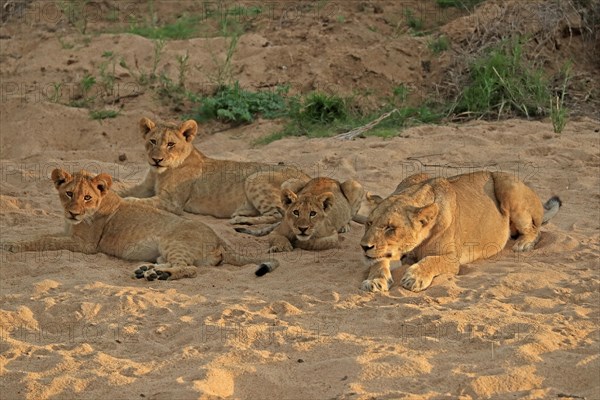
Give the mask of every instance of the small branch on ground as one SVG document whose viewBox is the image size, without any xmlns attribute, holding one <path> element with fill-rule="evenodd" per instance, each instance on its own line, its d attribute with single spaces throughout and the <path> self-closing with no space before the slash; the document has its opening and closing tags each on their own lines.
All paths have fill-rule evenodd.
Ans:
<svg viewBox="0 0 600 400">
<path fill-rule="evenodd" d="M 394 109 L 382 115 L 375 120 L 363 126 L 354 129 L 345 133 L 339 134 L 333 137 L 340 140 L 351 140 L 356 137 L 361 135 L 369 130 L 370 130 L 380 123 L 383 120 L 389 117 L 393 113 L 398 111 L 398 109 Z"/>
</svg>

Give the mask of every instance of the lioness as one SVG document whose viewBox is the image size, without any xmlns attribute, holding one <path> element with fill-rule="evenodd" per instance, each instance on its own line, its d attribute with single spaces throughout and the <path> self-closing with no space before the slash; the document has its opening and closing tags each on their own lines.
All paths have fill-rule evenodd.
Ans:
<svg viewBox="0 0 600 400">
<path fill-rule="evenodd" d="M 393 282 L 390 270 L 390 262 L 412 252 L 417 262 L 408 268 L 401 280 L 401 286 L 414 292 L 424 290 L 430 285 L 434 277 L 444 273 L 458 274 L 460 264 L 491 257 L 502 250 L 511 235 L 520 235 L 513 247 L 514 251 L 530 250 L 539 239 L 540 227 L 556 214 L 562 203 L 558 197 L 553 197 L 543 205 L 535 192 L 515 177 L 506 173 L 481 171 L 447 178 L 431 178 L 425 174 L 412 175 L 401 182 L 392 195 L 380 202 L 370 214 L 365 225 L 365 233 L 360 242 L 366 262 L 370 267 L 368 279 L 362 282 L 362 289 L 369 291 L 386 291 Z"/>
<path fill-rule="evenodd" d="M 44 236 L 35 240 L 12 243 L 8 247 L 8 251 L 54 250 L 68 250 L 90 254 L 101 252 L 128 260 L 139 260 L 159 264 L 142 264 L 135 272 L 136 278 L 171 280 L 195 276 L 197 272 L 196 266 L 225 263 L 237 265 L 256 263 L 265 268 L 274 269 L 278 264 L 277 260 L 260 261 L 242 256 L 236 252 L 207 226 L 149 206 L 125 200 L 110 189 L 112 182 L 111 176 L 103 173 L 95 177 L 84 171 L 71 175 L 65 170 L 55 169 L 51 175 L 63 206 L 66 223 L 66 232 L 61 235 Z"/>
<path fill-rule="evenodd" d="M 118 192 L 123 197 L 142 198 L 137 201 L 156 206 L 177 214 L 184 212 L 209 215 L 219 218 L 231 218 L 231 224 L 259 224 L 280 221 L 283 215 L 280 192 L 280 185 L 291 177 L 306 181 L 310 179 L 307 175 L 297 169 L 288 166 L 212 159 L 206 156 L 193 146 L 192 142 L 197 133 L 198 127 L 195 121 L 189 120 L 178 125 L 170 123 L 155 123 L 147 118 L 142 118 L 139 124 L 141 132 L 146 142 L 147 158 L 150 168 L 144 181 L 137 186 Z"/>
<path fill-rule="evenodd" d="M 350 228 L 349 223 L 356 214 L 361 205 L 364 194 L 364 189 L 360 183 L 352 179 L 340 184 L 337 180 L 325 177 L 313 178 L 307 183 L 294 180 L 286 181 L 282 186 L 282 202 L 286 209 L 283 220 L 280 225 L 275 224 L 262 230 L 253 230 L 245 228 L 235 228 L 239 232 L 247 233 L 259 236 L 268 233 L 276 227 L 270 238 L 269 252 L 279 252 L 292 251 L 294 247 L 309 250 L 323 250 L 339 247 L 338 233 L 347 232 Z"/>
</svg>

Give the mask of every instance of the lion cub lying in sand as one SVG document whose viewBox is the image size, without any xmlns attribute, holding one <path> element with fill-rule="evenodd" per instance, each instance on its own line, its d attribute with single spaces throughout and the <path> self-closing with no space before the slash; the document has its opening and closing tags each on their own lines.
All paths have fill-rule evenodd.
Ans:
<svg viewBox="0 0 600 400">
<path fill-rule="evenodd" d="M 189 120 L 178 125 L 169 123 L 155 123 L 146 117 L 140 121 L 140 129 L 146 142 L 145 146 L 150 169 L 144 181 L 140 185 L 118 192 L 123 197 L 143 198 L 139 201 L 179 214 L 186 211 L 191 213 L 209 215 L 219 218 L 231 218 L 230 222 L 234 224 L 252 224 L 271 223 L 280 221 L 283 215 L 283 208 L 281 202 L 280 187 L 283 182 L 292 178 L 308 181 L 309 177 L 297 169 L 288 166 L 212 159 L 206 156 L 193 146 L 192 142 L 197 133 L 198 127 L 195 121 Z"/>
<path fill-rule="evenodd" d="M 260 236 L 276 230 L 271 234 L 269 252 L 279 252 L 292 251 L 294 247 L 309 250 L 323 250 L 339 247 L 338 233 L 347 232 L 350 228 L 349 223 L 356 215 L 364 197 L 364 190 L 361 184 L 354 180 L 348 180 L 342 183 L 330 178 L 321 177 L 312 179 L 307 183 L 295 180 L 290 180 L 282 185 L 282 202 L 286 208 L 282 224 L 275 224 L 262 230 L 253 230 L 245 228 L 235 228 L 239 232 L 248 233 L 256 236 Z"/>
<path fill-rule="evenodd" d="M 430 285 L 434 277 L 446 273 L 457 274 L 460 265 L 479 259 L 492 257 L 503 249 L 511 235 L 518 235 L 513 251 L 531 250 L 540 237 L 540 227 L 557 213 L 561 205 L 559 197 L 553 197 L 543 205 L 534 191 L 509 173 L 488 173 L 483 171 L 446 178 L 431 178 L 425 174 L 417 174 L 404 179 L 389 197 L 381 201 L 370 214 L 365 225 L 365 232 L 361 244 L 366 262 L 370 267 L 368 279 L 362 282 L 362 289 L 369 291 L 386 291 L 393 282 L 390 271 L 390 261 L 400 259 L 403 255 L 412 252 L 418 261 L 409 267 L 400 281 L 404 288 L 414 291 L 424 290 Z"/>
<path fill-rule="evenodd" d="M 65 234 L 42 237 L 32 241 L 18 242 L 11 244 L 9 250 L 14 251 L 49 250 L 67 250 L 91 254 L 101 252 L 128 260 L 139 260 L 159 264 L 143 264 L 134 272 L 137 278 L 165 280 L 196 276 L 196 266 L 226 264 L 241 265 L 256 263 L 262 268 L 274 269 L 279 263 L 275 260 L 262 262 L 239 255 L 207 226 L 149 206 L 125 200 L 110 190 L 112 180 L 109 174 L 100 174 L 95 177 L 84 171 L 72 175 L 61 169 L 55 169 L 51 175 L 63 206 L 68 229 Z"/>
</svg>

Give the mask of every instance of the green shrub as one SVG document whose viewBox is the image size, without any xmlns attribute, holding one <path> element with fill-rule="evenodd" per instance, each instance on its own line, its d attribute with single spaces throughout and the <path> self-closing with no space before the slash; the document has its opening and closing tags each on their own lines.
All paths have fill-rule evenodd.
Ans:
<svg viewBox="0 0 600 400">
<path fill-rule="evenodd" d="M 306 123 L 313 123 L 328 124 L 338 120 L 338 121 L 345 120 L 349 115 L 346 100 L 339 96 L 335 95 L 330 95 L 319 92 L 314 92 L 307 95 L 304 99 L 301 107 L 295 117 Z"/>
<path fill-rule="evenodd" d="M 265 118 L 275 118 L 286 114 L 287 107 L 285 95 L 287 91 L 287 87 L 279 87 L 274 91 L 252 92 L 243 89 L 239 86 L 239 82 L 236 82 L 232 85 L 222 86 L 213 97 L 205 97 L 200 100 L 202 103 L 197 112 L 196 119 L 200 121 L 204 121 L 212 119 L 217 119 L 225 122 L 242 123 L 248 123 L 253 121 L 255 116 L 259 114 Z"/>
<path fill-rule="evenodd" d="M 191 100 L 201 104 L 193 118 L 199 121 L 217 119 L 226 122 L 239 124 L 252 122 L 257 114 L 267 118 L 285 117 L 288 121 L 282 130 L 259 140 L 256 144 L 265 144 L 289 136 L 327 137 L 361 127 L 378 118 L 382 113 L 397 109 L 394 113 L 374 127 L 368 134 L 387 137 L 397 135 L 403 127 L 426 123 L 438 123 L 444 116 L 439 105 L 426 103 L 417 107 L 401 106 L 410 91 L 406 86 L 400 85 L 394 89 L 394 96 L 388 99 L 388 104 L 376 113 L 364 114 L 357 107 L 352 97 L 346 98 L 319 92 L 312 92 L 302 96 L 287 96 L 288 87 L 279 87 L 275 91 L 253 92 L 243 90 L 237 82 L 232 85 L 222 85 L 214 95 L 206 97 L 197 97 Z"/>
<path fill-rule="evenodd" d="M 288 98 L 286 115 L 288 118 L 288 122 L 282 131 L 272 137 L 267 138 L 264 142 L 267 143 L 278 138 L 285 136 L 305 136 L 316 137 L 329 136 L 348 125 L 351 118 L 349 105 L 350 99 L 346 99 L 336 95 L 330 95 L 320 92 L 311 92 L 306 95 L 293 97 Z"/>
<path fill-rule="evenodd" d="M 438 123 L 446 115 L 441 111 L 441 106 L 435 104 L 425 103 L 417 107 L 397 106 L 398 100 L 393 97 L 388 99 L 389 103 L 377 112 L 365 114 L 355 111 L 355 106 L 352 98 L 341 98 L 335 95 L 330 96 L 319 93 L 311 93 L 302 98 L 292 98 L 290 105 L 289 120 L 285 127 L 280 131 L 260 139 L 256 144 L 266 144 L 284 137 L 291 136 L 328 137 L 337 134 L 351 131 L 369 124 L 385 113 L 397 109 L 392 114 L 366 133 L 367 135 L 387 137 L 396 136 L 405 127 L 421 124 Z M 404 97 L 409 91 L 402 84 L 394 91 L 396 96 Z"/>
</svg>

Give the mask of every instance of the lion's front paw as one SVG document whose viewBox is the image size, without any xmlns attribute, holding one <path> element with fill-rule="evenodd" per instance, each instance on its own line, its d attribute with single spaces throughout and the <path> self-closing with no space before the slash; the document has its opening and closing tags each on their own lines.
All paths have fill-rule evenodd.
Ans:
<svg viewBox="0 0 600 400">
<path fill-rule="evenodd" d="M 391 278 L 387 279 L 383 278 L 377 278 L 375 279 L 368 279 L 363 281 L 361 287 L 362 290 L 372 292 L 381 292 L 388 291 L 393 283 L 393 279 Z"/>
<path fill-rule="evenodd" d="M 425 289 L 430 286 L 433 279 L 433 276 L 423 272 L 423 268 L 419 268 L 419 265 L 414 265 L 408 268 L 401 280 L 401 285 L 405 288 L 409 290 L 417 292 Z"/>
<path fill-rule="evenodd" d="M 352 225 L 348 224 L 344 226 L 337 232 L 340 233 L 347 233 L 351 231 L 351 226 Z"/>
<path fill-rule="evenodd" d="M 171 275 L 169 272 L 156 269 L 154 265 L 148 264 L 150 265 L 142 265 L 134 271 L 135 278 L 140 279 L 144 278 L 149 281 L 153 281 L 157 279 L 160 280 L 168 280 Z"/>
<path fill-rule="evenodd" d="M 291 243 L 287 242 L 289 243 L 275 243 L 270 246 L 268 250 L 268 253 L 284 252 L 289 252 L 293 251 L 293 247 Z"/>
<path fill-rule="evenodd" d="M 233 216 L 228 222 L 229 224 L 234 225 L 238 225 L 245 224 L 245 222 L 246 218 L 239 216 Z"/>
<path fill-rule="evenodd" d="M 528 251 L 533 249 L 536 242 L 537 241 L 523 240 L 523 238 L 519 238 L 515 243 L 513 247 L 513 251 L 518 252 Z"/>
</svg>

